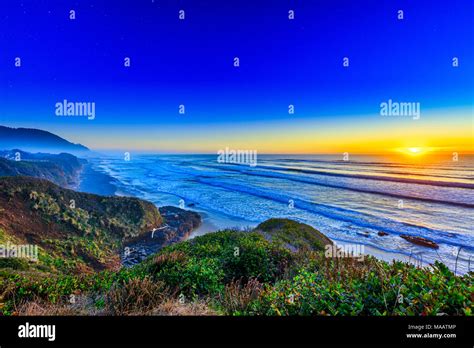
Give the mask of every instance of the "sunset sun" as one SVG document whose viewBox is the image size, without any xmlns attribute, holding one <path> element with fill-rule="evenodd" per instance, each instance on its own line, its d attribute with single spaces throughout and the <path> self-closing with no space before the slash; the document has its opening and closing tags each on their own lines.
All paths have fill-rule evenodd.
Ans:
<svg viewBox="0 0 474 348">
<path fill-rule="evenodd" d="M 429 150 L 428 148 L 417 146 L 413 147 L 409 147 L 403 150 L 404 153 L 411 156 L 420 156 L 426 154 Z"/>
<path fill-rule="evenodd" d="M 412 147 L 408 148 L 408 151 L 412 154 L 420 154 L 422 151 L 423 150 L 419 147 Z"/>
<path fill-rule="evenodd" d="M 420 146 L 412 146 L 408 147 L 401 147 L 395 150 L 405 155 L 407 155 L 413 157 L 417 157 L 423 155 L 424 155 L 429 152 L 430 152 L 430 149 L 426 147 Z"/>
</svg>

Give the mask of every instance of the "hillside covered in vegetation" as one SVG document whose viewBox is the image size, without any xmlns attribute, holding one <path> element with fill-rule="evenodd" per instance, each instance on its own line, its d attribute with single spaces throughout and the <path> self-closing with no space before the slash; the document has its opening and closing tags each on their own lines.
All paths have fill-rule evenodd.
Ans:
<svg viewBox="0 0 474 348">
<path fill-rule="evenodd" d="M 39 261 L 29 264 L 24 259 L 0 259 L 0 264 L 15 264 L 21 269 L 34 268 L 46 272 L 81 273 L 109 269 L 118 269 L 120 265 L 120 249 L 123 243 L 162 225 L 162 218 L 158 210 L 152 203 L 135 198 L 125 197 L 108 197 L 82 193 L 63 188 L 45 180 L 28 177 L 0 177 L 0 244 L 10 243 L 17 245 L 31 244 L 39 246 Z"/>
<path fill-rule="evenodd" d="M 372 258 L 327 258 L 323 249 L 331 241 L 309 226 L 282 219 L 270 219 L 251 232 L 228 230 L 212 233 L 168 246 L 133 267 L 77 274 L 11 265 L 0 269 L 0 310 L 5 315 L 472 315 L 473 291 L 473 275 L 456 276 L 442 264 L 438 263 L 429 268 L 420 268 L 401 262 L 388 263 Z M 130 233 L 129 227 L 135 226 L 138 231 L 149 223 L 159 222 L 159 216 L 150 210 L 143 214 L 142 202 L 124 200 L 121 205 L 137 210 L 137 218 L 130 224 L 114 216 L 116 234 L 121 237 Z M 33 204 L 28 198 L 30 187 L 23 185 L 23 190 L 11 193 L 14 200 L 23 204 Z M 89 203 L 106 210 L 110 203 L 101 202 L 99 197 L 88 196 Z M 69 199 L 73 193 L 63 192 L 55 194 L 46 190 L 51 197 Z M 1 187 L 16 187 L 8 182 Z"/>
<path fill-rule="evenodd" d="M 65 153 L 57 154 L 53 154 L 37 153 L 33 154 L 19 150 L 13 150 L 9 151 L 0 151 L 0 176 L 30 176 L 48 180 L 63 187 L 77 187 L 79 174 L 87 160 L 80 159 L 70 154 Z"/>
</svg>

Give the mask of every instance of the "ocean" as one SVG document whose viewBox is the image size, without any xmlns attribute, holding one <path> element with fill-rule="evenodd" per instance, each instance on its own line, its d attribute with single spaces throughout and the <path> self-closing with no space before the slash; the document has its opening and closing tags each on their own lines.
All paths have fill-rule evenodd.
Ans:
<svg viewBox="0 0 474 348">
<path fill-rule="evenodd" d="M 474 172 L 474 156 L 463 156 L 456 162 L 448 158 L 421 161 L 415 158 L 410 162 L 381 156 L 352 156 L 345 162 L 341 156 L 323 155 L 258 155 L 258 165 L 219 163 L 217 155 L 133 155 L 128 162 L 121 156 L 106 155 L 88 160 L 94 169 L 114 178 L 118 195 L 131 195 L 154 202 L 157 206 L 174 205 L 200 212 L 204 218 L 204 225 L 193 236 L 228 227 L 245 229 L 273 217 L 293 219 L 313 226 L 340 245 L 355 244 L 364 246 L 365 253 L 387 260 L 398 259 L 426 265 L 438 260 L 459 274 L 474 270 Z M 420 236 L 431 240 L 440 245 L 437 250 L 413 244 L 404 239 L 400 235 Z M 380 236 L 378 232 L 386 232 L 386 236 Z"/>
</svg>

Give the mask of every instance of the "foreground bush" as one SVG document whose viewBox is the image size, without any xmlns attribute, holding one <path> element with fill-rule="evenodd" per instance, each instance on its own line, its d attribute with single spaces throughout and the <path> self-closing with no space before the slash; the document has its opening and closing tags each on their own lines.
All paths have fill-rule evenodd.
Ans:
<svg viewBox="0 0 474 348">
<path fill-rule="evenodd" d="M 141 279 L 131 279 L 123 284 L 116 284 L 106 293 L 105 306 L 108 312 L 112 315 L 127 315 L 134 314 L 141 315 L 149 313 L 154 308 L 161 304 L 166 298 L 171 297 L 163 282 L 153 282 L 148 278 Z"/>
<path fill-rule="evenodd" d="M 188 296 L 215 295 L 223 291 L 226 284 L 236 279 L 241 279 L 244 283 L 253 278 L 257 279 L 262 282 L 273 282 L 283 276 L 293 256 L 289 250 L 269 243 L 261 234 L 230 231 L 223 231 L 210 234 L 196 238 L 192 240 L 176 244 L 163 250 L 158 256 L 148 261 L 148 270 L 156 280 L 160 280 L 177 289 Z"/>
</svg>

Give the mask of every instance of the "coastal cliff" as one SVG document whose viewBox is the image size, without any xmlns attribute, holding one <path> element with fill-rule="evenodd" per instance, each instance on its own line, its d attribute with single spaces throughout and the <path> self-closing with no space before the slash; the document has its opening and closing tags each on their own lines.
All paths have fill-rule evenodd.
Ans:
<svg viewBox="0 0 474 348">
<path fill-rule="evenodd" d="M 163 220 L 157 208 L 152 203 L 135 198 L 125 197 L 108 197 L 78 192 L 64 188 L 42 179 L 19 176 L 17 177 L 0 177 L 0 230 L 3 237 L 19 244 L 25 243 L 38 245 L 40 249 L 40 262 L 35 266 L 53 270 L 80 272 L 118 267 L 120 263 L 119 252 L 122 243 L 161 226 Z"/>
<path fill-rule="evenodd" d="M 34 154 L 18 150 L 13 150 L 9 151 L 0 151 L 0 176 L 29 176 L 48 180 L 62 187 L 73 188 L 77 186 L 79 182 L 79 175 L 86 161 L 67 153 L 53 154 L 38 153 Z"/>
</svg>

